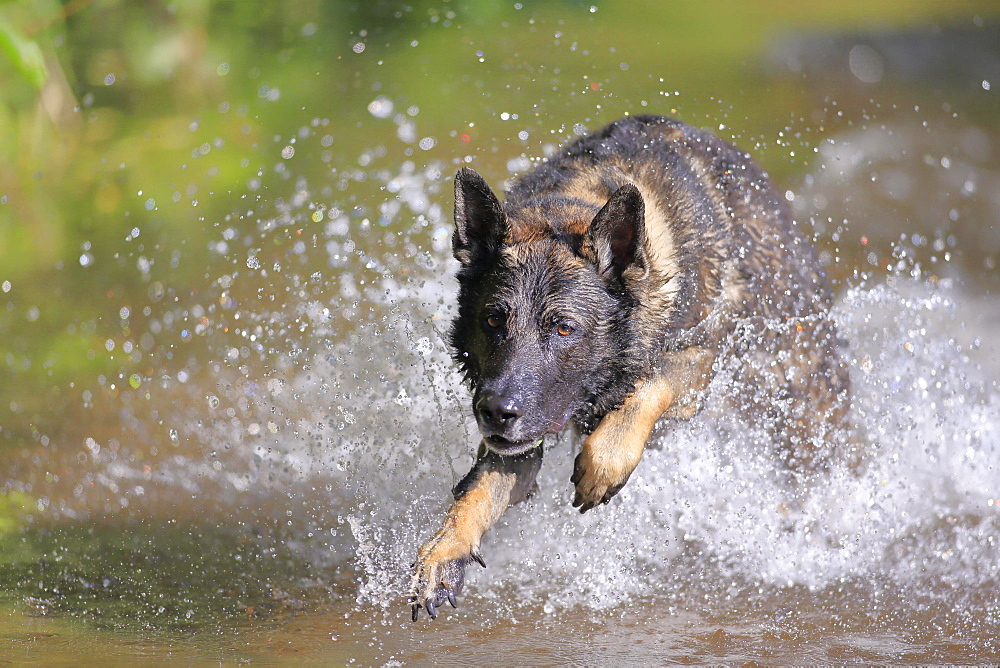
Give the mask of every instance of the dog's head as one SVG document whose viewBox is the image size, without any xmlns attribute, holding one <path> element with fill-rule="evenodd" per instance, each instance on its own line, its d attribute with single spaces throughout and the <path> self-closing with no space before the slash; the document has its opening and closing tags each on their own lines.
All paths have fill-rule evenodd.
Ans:
<svg viewBox="0 0 1000 668">
<path fill-rule="evenodd" d="M 560 431 L 572 417 L 579 422 L 590 412 L 592 403 L 627 365 L 636 287 L 649 273 L 642 198 L 636 187 L 627 184 L 614 192 L 599 211 L 578 201 L 559 198 L 540 198 L 505 209 L 482 177 L 466 167 L 456 175 L 454 254 L 461 264 L 459 311 L 451 336 L 455 356 L 473 387 L 473 410 L 487 446 L 500 454 L 517 454 L 533 447 L 547 434 Z"/>
</svg>

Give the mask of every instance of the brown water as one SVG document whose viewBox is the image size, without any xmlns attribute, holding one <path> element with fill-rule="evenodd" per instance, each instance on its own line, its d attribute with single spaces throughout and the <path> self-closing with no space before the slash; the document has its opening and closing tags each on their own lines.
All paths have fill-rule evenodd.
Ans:
<svg viewBox="0 0 1000 668">
<path fill-rule="evenodd" d="M 166 13 L 175 33 L 148 39 L 180 50 L 171 76 L 109 41 L 98 27 L 125 19 L 89 8 L 66 20 L 68 45 L 93 54 L 66 68 L 83 110 L 75 124 L 43 131 L 55 147 L 77 141 L 64 178 L 41 166 L 36 180 L 60 196 L 30 189 L 31 164 L 0 182 L 5 242 L 18 242 L 21 227 L 49 240 L 33 256 L 14 244 L 2 249 L 0 347 L 6 361 L 0 417 L 0 659 L 18 662 L 311 661 L 330 663 L 988 663 L 1000 660 L 1000 456 L 997 259 L 1000 249 L 1000 39 L 988 5 L 971 3 L 949 18 L 916 1 L 893 9 L 820 4 L 788 14 L 566 4 L 555 9 L 419 8 L 404 17 L 320 5 L 251 17 L 214 8 L 207 17 Z M 511 512 L 486 537 L 487 570 L 473 569 L 458 608 L 412 624 L 403 595 L 414 550 L 438 522 L 451 488 L 471 463 L 476 428 L 443 339 L 454 305 L 450 236 L 450 174 L 467 161 L 497 183 L 579 131 L 637 111 L 670 113 L 720 132 L 755 153 L 776 177 L 800 220 L 812 222 L 828 271 L 838 282 L 837 318 L 851 346 L 854 420 L 869 463 L 860 477 L 836 470 L 793 493 L 776 475 L 763 433 L 710 409 L 726 389 L 723 373 L 708 391 L 708 412 L 664 436 L 613 504 L 582 517 L 569 506 L 573 439 L 549 443 L 538 497 Z M 171 118 L 143 99 L 158 93 L 142 76 L 177 89 Z M 252 47 L 241 61 L 235 51 L 249 33 Z"/>
</svg>

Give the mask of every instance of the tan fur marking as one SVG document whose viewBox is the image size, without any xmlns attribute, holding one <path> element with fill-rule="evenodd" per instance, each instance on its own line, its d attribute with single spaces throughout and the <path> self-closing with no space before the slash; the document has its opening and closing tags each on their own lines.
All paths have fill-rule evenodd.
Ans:
<svg viewBox="0 0 1000 668">
<path fill-rule="evenodd" d="M 568 184 L 561 188 L 561 192 L 567 197 L 579 200 L 586 203 L 599 208 L 604 206 L 607 202 L 607 198 L 601 194 L 603 189 L 595 173 L 588 171 L 577 173 Z"/>
<path fill-rule="evenodd" d="M 627 398 L 620 408 L 607 414 L 595 430 L 585 441 L 579 457 L 579 465 L 584 473 L 576 485 L 577 492 L 585 503 L 589 502 L 593 505 L 601 503 L 608 490 L 624 483 L 639 463 L 646 443 L 656 421 L 675 398 L 675 390 L 660 378 L 637 383 L 635 392 Z"/>
<path fill-rule="evenodd" d="M 510 228 L 505 241 L 508 245 L 521 244 L 529 244 L 543 240 L 548 234 L 547 229 L 537 225 L 517 225 Z"/>
<path fill-rule="evenodd" d="M 482 537 L 507 509 L 515 483 L 515 475 L 493 471 L 484 473 L 467 492 L 453 503 L 446 515 L 440 530 L 419 549 L 410 591 L 420 602 L 433 597 L 438 585 L 453 590 L 456 584 L 444 580 L 445 566 L 458 559 L 470 559 L 473 551 L 478 551 Z"/>
<path fill-rule="evenodd" d="M 607 172 L 615 183 L 622 185 L 629 183 L 634 184 L 639 191 L 644 203 L 647 246 L 652 256 L 651 260 L 660 275 L 671 277 L 678 273 L 676 243 L 665 213 L 659 205 L 655 192 L 636 172 L 635 165 L 625 162 L 614 162 L 606 165 Z M 606 188 L 598 173 L 586 171 L 578 174 L 561 191 L 568 196 L 589 202 L 598 207 L 604 207 L 611 193 L 605 194 Z M 672 297 L 677 288 L 667 283 L 665 297 Z M 670 135 L 677 134 L 673 130 Z"/>
<path fill-rule="evenodd" d="M 634 392 L 626 398 L 622 406 L 608 413 L 585 441 L 576 462 L 576 506 L 580 500 L 584 510 L 604 502 L 607 492 L 623 485 L 639 463 L 646 444 L 658 419 L 676 407 L 676 414 L 684 415 L 691 411 L 693 399 L 690 395 L 703 389 L 707 384 L 713 359 L 711 352 L 700 348 L 692 348 L 670 356 L 661 372 L 653 377 L 639 381 Z"/>
<path fill-rule="evenodd" d="M 658 205 L 656 197 L 652 192 L 641 180 L 635 179 L 634 184 L 642 196 L 645 208 L 645 222 L 648 248 L 652 256 L 652 263 L 661 275 L 669 277 L 677 275 L 679 271 L 676 254 L 677 250 L 675 241 L 665 214 Z M 671 297 L 676 288 L 669 290 L 669 281 L 666 286 Z"/>
<path fill-rule="evenodd" d="M 546 214 L 539 210 L 530 206 L 519 211 L 518 216 L 514 217 L 507 222 L 510 226 L 505 240 L 507 244 L 530 243 L 542 241 L 551 234 L 553 221 L 551 212 Z M 596 199 L 594 205 L 587 201 L 569 203 L 558 212 L 558 219 L 563 233 L 584 234 L 589 226 L 597 207 L 602 206 L 607 201 L 601 201 L 598 206 Z"/>
</svg>

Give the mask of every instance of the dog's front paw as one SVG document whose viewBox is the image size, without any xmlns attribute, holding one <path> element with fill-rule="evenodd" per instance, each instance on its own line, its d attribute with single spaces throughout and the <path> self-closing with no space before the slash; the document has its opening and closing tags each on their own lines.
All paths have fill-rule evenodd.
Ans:
<svg viewBox="0 0 1000 668">
<path fill-rule="evenodd" d="M 420 548 L 414 570 L 408 599 L 411 606 L 413 622 L 418 619 L 420 607 L 424 607 L 431 618 L 436 618 L 438 608 L 447 601 L 457 609 L 457 597 L 463 587 L 465 570 L 472 560 L 485 567 L 485 563 L 476 546 L 466 544 L 456 538 L 450 530 L 443 528 L 429 541 Z"/>
<path fill-rule="evenodd" d="M 594 446 L 588 439 L 575 461 L 573 474 L 570 480 L 577 486 L 572 505 L 579 508 L 582 513 L 608 501 L 621 490 L 638 464 L 638 457 L 629 457 L 627 452 L 609 450 Z"/>
</svg>

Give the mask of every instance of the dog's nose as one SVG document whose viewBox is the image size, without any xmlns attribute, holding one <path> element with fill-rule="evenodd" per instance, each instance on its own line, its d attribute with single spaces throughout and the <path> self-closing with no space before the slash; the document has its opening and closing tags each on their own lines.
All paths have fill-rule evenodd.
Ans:
<svg viewBox="0 0 1000 668">
<path fill-rule="evenodd" d="M 486 391 L 480 398 L 476 407 L 482 421 L 488 426 L 498 430 L 509 428 L 523 413 L 523 403 L 518 399 Z"/>
</svg>

